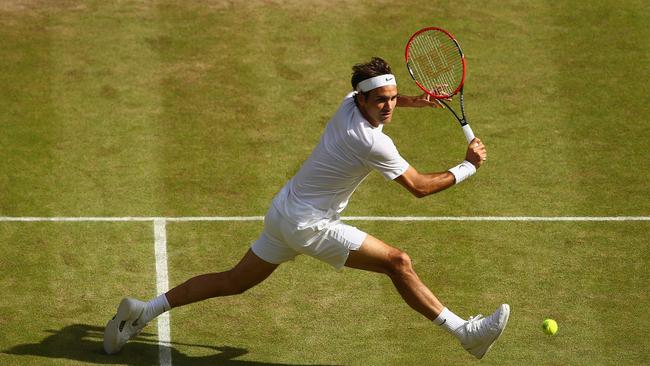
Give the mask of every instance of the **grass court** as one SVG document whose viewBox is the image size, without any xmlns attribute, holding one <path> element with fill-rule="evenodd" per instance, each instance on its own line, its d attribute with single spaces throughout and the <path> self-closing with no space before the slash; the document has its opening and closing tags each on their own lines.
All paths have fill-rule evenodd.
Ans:
<svg viewBox="0 0 650 366">
<path fill-rule="evenodd" d="M 650 165 L 646 143 L 650 136 L 650 43 L 650 5 L 643 1 L 468 1 L 464 2 L 264 0 L 240 1 L 76 1 L 7 0 L 0 2 L 0 286 L 0 365 L 161 365 L 158 328 L 153 324 L 115 356 L 104 355 L 101 346 L 103 328 L 123 295 L 147 299 L 156 295 L 158 280 L 155 223 L 163 221 L 169 287 L 198 274 L 229 269 L 263 229 L 261 220 L 175 220 L 180 217 L 254 217 L 263 216 L 274 194 L 295 173 L 319 139 L 322 129 L 350 88 L 351 66 L 379 55 L 391 63 L 402 94 L 419 94 L 404 65 L 403 48 L 411 33 L 433 24 L 449 30 L 458 38 L 467 56 L 466 107 L 471 126 L 488 147 L 489 159 L 474 177 L 455 188 L 420 200 L 373 172 L 355 193 L 344 215 L 375 217 L 454 217 L 469 220 L 401 221 L 358 220 L 349 222 L 410 254 L 420 277 L 447 306 L 461 316 L 490 313 L 503 301 L 513 307 L 508 327 L 481 365 L 640 365 L 649 364 L 650 244 Z M 301 257 L 282 266 L 265 282 L 243 295 L 197 303 L 171 312 L 169 354 L 172 365 L 453 365 L 478 363 L 449 336 L 403 304 L 387 277 L 346 269 L 339 272 L 311 258 Z M 448 111 L 398 109 L 386 130 L 407 160 L 420 171 L 443 171 L 463 160 L 465 137 Z M 586 220 L 475 221 L 481 217 L 580 217 Z M 558 321 L 559 333 L 551 338 L 542 333 L 540 324 L 547 316 Z"/>
</svg>

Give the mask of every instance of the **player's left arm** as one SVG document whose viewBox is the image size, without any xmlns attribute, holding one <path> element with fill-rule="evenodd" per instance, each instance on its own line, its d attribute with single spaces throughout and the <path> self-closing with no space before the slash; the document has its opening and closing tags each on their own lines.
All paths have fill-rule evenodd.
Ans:
<svg viewBox="0 0 650 366">
<path fill-rule="evenodd" d="M 425 107 L 440 108 L 444 108 L 444 106 L 441 102 L 427 94 L 428 93 L 424 93 L 418 96 L 414 96 L 398 95 L 397 100 L 397 107 L 408 107 L 421 108 Z"/>
</svg>

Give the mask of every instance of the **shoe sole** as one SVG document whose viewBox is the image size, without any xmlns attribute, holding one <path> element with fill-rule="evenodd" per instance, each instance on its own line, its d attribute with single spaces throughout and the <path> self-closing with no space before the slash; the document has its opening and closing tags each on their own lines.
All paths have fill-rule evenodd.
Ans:
<svg viewBox="0 0 650 366">
<path fill-rule="evenodd" d="M 504 316 L 503 322 L 503 326 L 493 339 L 491 341 L 488 347 L 481 353 L 474 356 L 478 359 L 482 359 L 484 356 L 492 347 L 496 341 L 498 339 L 505 329 L 509 320 L 510 308 L 508 304 L 503 304 L 501 307 L 501 311 L 500 315 L 503 319 Z"/>
<path fill-rule="evenodd" d="M 132 317 L 133 311 L 136 307 L 133 306 L 134 300 L 129 298 L 123 298 L 119 305 L 115 315 L 107 324 L 104 334 L 104 343 L 103 341 L 104 351 L 108 354 L 113 354 L 120 351 L 124 344 L 120 345 L 119 333 L 129 319 L 138 319 L 144 309 L 142 309 L 136 317 Z"/>
</svg>

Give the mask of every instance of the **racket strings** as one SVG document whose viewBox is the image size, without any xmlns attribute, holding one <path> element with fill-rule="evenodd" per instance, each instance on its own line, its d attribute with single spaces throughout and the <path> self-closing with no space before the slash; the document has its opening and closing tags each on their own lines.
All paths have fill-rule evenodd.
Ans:
<svg viewBox="0 0 650 366">
<path fill-rule="evenodd" d="M 443 33 L 436 31 L 431 31 L 422 33 L 414 38 L 411 42 L 409 50 L 409 61 L 416 80 L 428 90 L 439 96 L 453 94 L 462 81 L 463 70 L 462 63 L 462 57 L 458 47 L 455 42 Z"/>
<path fill-rule="evenodd" d="M 441 43 L 440 40 L 432 37 L 424 37 L 421 41 L 417 43 L 416 49 L 420 57 L 416 57 L 418 63 L 422 61 L 427 68 L 420 68 L 423 70 L 422 74 L 432 80 L 440 79 L 442 81 L 453 82 L 456 78 L 456 71 L 454 67 L 457 64 L 452 62 L 453 56 L 457 54 L 457 49 L 448 41 L 446 45 Z"/>
<path fill-rule="evenodd" d="M 450 61 L 450 53 L 456 51 L 449 47 L 443 48 L 438 40 L 427 38 L 417 48 L 420 56 L 414 58 L 414 62 L 419 70 L 419 78 L 429 90 L 440 92 L 438 94 L 451 94 L 460 81 L 456 76 L 457 73 L 454 66 Z"/>
<path fill-rule="evenodd" d="M 447 83 L 447 95 L 453 91 L 448 88 L 456 85 L 454 78 L 454 65 L 450 61 L 451 57 L 450 53 L 456 51 L 448 43 L 446 48 L 438 38 L 428 37 L 426 39 L 430 47 L 434 49 L 438 57 L 430 61 L 437 66 L 438 71 L 437 75 L 439 80 Z"/>
</svg>

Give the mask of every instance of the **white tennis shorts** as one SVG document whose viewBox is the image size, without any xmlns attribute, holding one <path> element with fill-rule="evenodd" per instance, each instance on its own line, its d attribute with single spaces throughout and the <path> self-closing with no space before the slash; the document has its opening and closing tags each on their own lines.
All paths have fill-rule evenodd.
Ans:
<svg viewBox="0 0 650 366">
<path fill-rule="evenodd" d="M 315 227 L 299 228 L 284 217 L 271 205 L 264 220 L 264 229 L 257 241 L 253 243 L 251 249 L 260 258 L 270 263 L 279 264 L 294 258 L 299 254 L 305 254 L 323 261 L 338 269 L 342 268 L 347 260 L 350 251 L 358 250 L 368 234 L 354 227 L 346 224 L 337 219 L 331 220 L 320 230 Z"/>
</svg>

